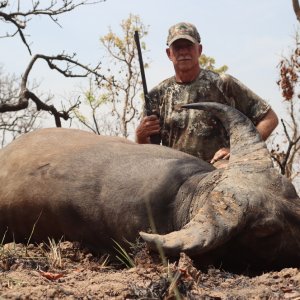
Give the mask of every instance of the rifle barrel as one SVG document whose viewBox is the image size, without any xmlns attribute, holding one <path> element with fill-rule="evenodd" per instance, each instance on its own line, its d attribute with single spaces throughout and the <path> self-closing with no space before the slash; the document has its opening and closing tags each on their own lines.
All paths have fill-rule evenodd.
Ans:
<svg viewBox="0 0 300 300">
<path fill-rule="evenodd" d="M 148 93 L 144 68 L 143 60 L 142 55 L 139 38 L 139 34 L 138 31 L 135 31 L 134 36 L 135 42 L 137 47 L 139 62 L 141 74 L 143 89 L 144 95 L 145 105 L 147 116 L 153 115 L 153 113 L 150 107 L 150 99 Z M 150 139 L 152 144 L 160 144 L 161 138 L 159 134 L 154 135 L 150 136 Z"/>
<path fill-rule="evenodd" d="M 146 80 L 145 74 L 143 61 L 141 49 L 138 31 L 135 31 L 134 36 L 135 42 L 137 47 L 139 62 L 141 74 L 143 89 L 145 100 L 145 104 L 147 112 L 147 115 L 151 115 L 150 106 L 148 96 L 148 92 Z"/>
</svg>

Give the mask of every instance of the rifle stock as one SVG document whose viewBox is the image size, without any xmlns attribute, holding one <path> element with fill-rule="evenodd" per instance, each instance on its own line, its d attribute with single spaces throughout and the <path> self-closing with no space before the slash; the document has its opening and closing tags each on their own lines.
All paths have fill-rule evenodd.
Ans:
<svg viewBox="0 0 300 300">
<path fill-rule="evenodd" d="M 150 103 L 150 97 L 148 93 L 147 87 L 145 74 L 143 61 L 141 49 L 140 44 L 138 31 L 135 31 L 134 36 L 135 41 L 138 53 L 139 62 L 141 74 L 143 88 L 145 104 L 146 112 L 147 116 L 154 115 L 153 111 L 151 110 Z M 159 134 L 155 135 L 150 136 L 150 140 L 152 144 L 160 144 L 161 138 Z"/>
</svg>

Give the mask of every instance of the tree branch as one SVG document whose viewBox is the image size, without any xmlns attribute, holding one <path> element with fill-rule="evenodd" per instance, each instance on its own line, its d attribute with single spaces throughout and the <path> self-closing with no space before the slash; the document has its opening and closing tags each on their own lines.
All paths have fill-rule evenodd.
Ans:
<svg viewBox="0 0 300 300">
<path fill-rule="evenodd" d="M 292 0 L 293 6 L 294 11 L 296 15 L 298 21 L 300 22 L 300 9 L 298 0 Z"/>
<path fill-rule="evenodd" d="M 16 27 L 16 32 L 13 34 L 7 34 L 1 37 L 13 37 L 17 32 L 31 55 L 31 50 L 27 41 L 24 34 L 23 30 L 26 28 L 27 24 L 31 19 L 28 19 L 28 17 L 46 15 L 54 22 L 61 27 L 56 16 L 68 12 L 72 11 L 80 6 L 86 5 L 90 5 L 107 1 L 105 0 L 83 0 L 75 4 L 75 0 L 64 0 L 60 1 L 56 0 L 51 0 L 50 4 L 45 7 L 44 1 L 32 1 L 32 8 L 25 11 L 20 11 L 20 8 L 18 7 L 17 11 L 4 12 L 3 10 L 8 7 L 8 1 L 0 1 L 0 21 L 3 20 L 7 23 L 9 23 Z M 42 4 L 44 7 L 41 7 Z"/>
<path fill-rule="evenodd" d="M 281 122 L 284 129 L 284 132 L 288 142 L 288 146 L 286 152 L 278 153 L 278 151 L 274 151 L 274 149 L 271 154 L 272 158 L 276 161 L 280 168 L 282 176 L 286 174 L 287 166 L 289 162 L 289 159 L 291 155 L 291 152 L 293 148 L 294 147 L 297 153 L 297 145 L 300 140 L 300 136 L 296 137 L 298 138 L 291 139 L 283 119 L 281 119 Z M 293 154 L 294 156 L 295 152 L 295 150 Z"/>
<path fill-rule="evenodd" d="M 28 89 L 28 81 L 29 75 L 34 65 L 39 58 L 47 62 L 48 66 L 52 69 L 54 69 L 66 77 L 86 77 L 91 74 L 99 79 L 106 80 L 104 76 L 98 73 L 99 65 L 94 68 L 90 68 L 89 66 L 81 64 L 81 63 L 74 59 L 75 55 L 71 56 L 66 55 L 62 54 L 55 56 L 48 56 L 40 54 L 36 54 L 31 60 L 26 69 L 22 77 L 20 90 L 19 97 L 19 101 L 16 103 L 0 103 L 0 112 L 17 111 L 27 108 L 29 100 L 31 100 L 36 104 L 37 110 L 42 110 L 50 112 L 54 116 L 56 125 L 57 127 L 61 127 L 61 118 L 65 120 L 69 119 L 71 110 L 79 105 L 79 99 L 73 106 L 73 107 L 66 111 L 59 112 L 53 105 L 48 105 L 43 101 L 34 93 Z M 74 73 L 72 69 L 76 68 L 74 67 L 78 67 L 85 72 L 81 74 Z M 56 62 L 65 62 L 67 67 L 63 68 L 55 63 Z"/>
</svg>

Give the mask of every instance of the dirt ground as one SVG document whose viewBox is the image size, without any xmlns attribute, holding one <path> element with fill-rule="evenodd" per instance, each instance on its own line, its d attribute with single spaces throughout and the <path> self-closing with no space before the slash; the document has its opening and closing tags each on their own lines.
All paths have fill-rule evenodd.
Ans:
<svg viewBox="0 0 300 300">
<path fill-rule="evenodd" d="M 56 243 L 50 241 L 48 246 L 43 244 L 35 245 L 6 244 L 0 248 L 0 299 L 300 299 L 300 273 L 298 268 L 287 268 L 277 272 L 271 272 L 254 276 L 250 276 L 230 273 L 216 268 L 210 268 L 206 271 L 196 270 L 190 258 L 183 254 L 178 261 L 163 265 L 158 257 L 153 254 L 149 254 L 145 248 L 140 249 L 133 258 L 134 267 L 127 268 L 119 262 L 107 256 L 95 257 L 86 250 L 79 249 L 78 245 L 68 242 Z"/>
</svg>

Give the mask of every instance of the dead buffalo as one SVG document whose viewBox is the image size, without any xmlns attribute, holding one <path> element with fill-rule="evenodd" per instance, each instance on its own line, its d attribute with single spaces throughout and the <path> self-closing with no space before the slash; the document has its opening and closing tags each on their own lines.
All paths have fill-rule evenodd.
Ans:
<svg viewBox="0 0 300 300">
<path fill-rule="evenodd" d="M 233 108 L 215 103 L 190 104 L 189 108 L 208 110 L 220 119 L 230 135 L 231 155 L 229 163 L 225 169 L 216 169 L 211 165 L 187 154 L 158 145 L 139 145 L 121 138 L 100 136 L 78 130 L 68 129 L 43 129 L 24 135 L 0 151 L 0 233 L 8 240 L 25 242 L 33 231 L 32 241 L 43 241 L 49 237 L 80 241 L 95 251 L 110 250 L 113 244 L 112 239 L 122 243 L 124 238 L 132 242 L 140 235 L 153 250 L 159 244 L 168 256 L 177 256 L 181 251 L 204 264 L 212 263 L 259 264 L 263 266 L 297 266 L 300 261 L 300 201 L 292 184 L 274 168 L 268 150 L 250 121 Z M 158 234 L 153 234 L 154 228 L 153 222 Z"/>
</svg>

